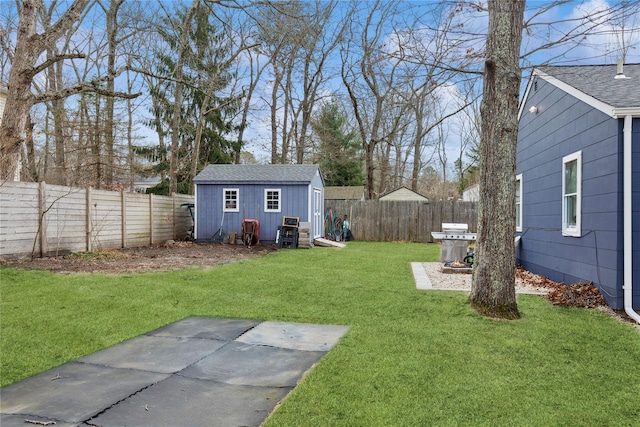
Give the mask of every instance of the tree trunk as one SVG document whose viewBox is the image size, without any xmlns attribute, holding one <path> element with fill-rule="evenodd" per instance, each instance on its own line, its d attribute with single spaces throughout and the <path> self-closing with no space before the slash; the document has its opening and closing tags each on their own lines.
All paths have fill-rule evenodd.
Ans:
<svg viewBox="0 0 640 427">
<path fill-rule="evenodd" d="M 117 41 L 117 37 L 119 28 L 118 21 L 118 11 L 124 0 L 112 0 L 107 11 L 106 22 L 106 26 L 108 42 L 108 48 L 107 71 L 109 77 L 106 82 L 106 87 L 109 92 L 113 92 L 115 89 L 114 77 L 116 72 L 115 68 Z M 113 96 L 108 96 L 106 100 L 105 113 L 105 150 L 106 154 L 105 169 L 105 183 L 108 189 L 112 186 L 114 178 L 114 166 L 115 162 L 114 157 L 115 123 L 115 100 Z"/>
<path fill-rule="evenodd" d="M 34 128 L 34 124 L 28 114 L 26 125 L 26 139 L 25 143 L 26 147 L 25 155 L 26 153 L 25 170 L 24 175 L 28 181 L 39 182 L 39 177 L 38 172 L 36 166 L 36 160 L 35 158 L 36 154 L 33 136 Z"/>
<path fill-rule="evenodd" d="M 521 72 L 519 66 L 519 54 L 521 43 L 525 2 L 520 0 L 493 0 L 488 2 L 489 19 L 484 76 L 483 99 L 481 105 L 482 122 L 480 152 L 480 197 L 478 207 L 478 231 L 470 301 L 473 307 L 483 315 L 498 318 L 512 319 L 520 317 L 515 294 L 515 262 L 514 247 L 515 225 L 515 162 L 518 124 L 517 117 Z"/>
<path fill-rule="evenodd" d="M 184 21 L 180 38 L 180 49 L 174 73 L 174 77 L 176 82 L 173 107 L 171 148 L 170 165 L 170 187 L 169 194 L 177 193 L 177 187 L 179 160 L 180 125 L 182 113 L 182 107 L 183 75 L 184 73 L 183 66 L 187 50 L 191 48 L 188 42 L 193 18 L 199 6 L 199 0 L 194 0 Z"/>
<path fill-rule="evenodd" d="M 277 118 L 278 88 L 282 79 L 278 66 L 275 54 L 274 54 L 271 61 L 274 73 L 274 81 L 272 89 L 270 111 L 271 109 L 271 163 L 274 164 L 280 163 L 277 152 L 278 143 L 277 126 Z"/>
<path fill-rule="evenodd" d="M 40 52 L 29 49 L 30 38 L 36 33 L 36 20 L 39 2 L 31 0 L 23 2 L 20 20 L 18 27 L 15 52 L 25 52 L 21 55 L 16 54 L 13 59 L 8 83 L 6 104 L 9 108 L 5 108 L 0 129 L 0 180 L 12 180 L 17 167 L 27 119 L 34 97 L 30 90 L 32 79 L 30 71 Z"/>
<path fill-rule="evenodd" d="M 40 0 L 23 0 L 16 37 L 15 52 L 12 63 L 9 78 L 6 105 L 12 108 L 5 108 L 0 129 L 0 179 L 12 179 L 18 163 L 18 158 L 25 135 L 25 128 L 28 115 L 35 98 L 31 91 L 31 85 L 36 72 L 35 64 L 39 56 L 47 47 L 52 45 L 78 18 L 90 0 L 75 0 L 60 19 L 43 33 L 38 34 L 36 25 L 38 13 L 44 3 Z"/>
</svg>

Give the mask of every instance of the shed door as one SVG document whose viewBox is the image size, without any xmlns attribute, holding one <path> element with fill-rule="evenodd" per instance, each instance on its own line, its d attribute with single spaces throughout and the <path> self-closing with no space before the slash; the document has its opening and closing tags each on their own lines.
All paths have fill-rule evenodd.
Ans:
<svg viewBox="0 0 640 427">
<path fill-rule="evenodd" d="M 323 206 L 323 202 L 322 193 L 320 189 L 314 188 L 313 216 L 313 231 L 312 231 L 314 239 L 320 237 L 322 237 L 321 232 L 323 229 L 323 212 L 322 214 Z"/>
</svg>

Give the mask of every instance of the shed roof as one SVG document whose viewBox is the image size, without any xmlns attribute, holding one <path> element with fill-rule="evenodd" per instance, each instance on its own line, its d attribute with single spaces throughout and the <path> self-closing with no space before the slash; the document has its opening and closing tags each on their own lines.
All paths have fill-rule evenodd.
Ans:
<svg viewBox="0 0 640 427">
<path fill-rule="evenodd" d="M 553 77 L 590 96 L 615 108 L 640 107 L 640 64 L 623 64 L 623 73 L 626 78 L 614 78 L 617 73 L 617 65 L 612 64 L 608 65 L 588 65 L 566 66 L 544 66 L 537 69 L 547 75 Z"/>
<path fill-rule="evenodd" d="M 312 164 L 267 164 L 247 165 L 225 164 L 213 164 L 206 167 L 195 177 L 194 182 L 198 183 L 215 182 L 238 182 L 249 183 L 256 182 L 280 182 L 307 183 L 312 181 L 316 174 L 322 176 L 318 165 Z"/>
</svg>

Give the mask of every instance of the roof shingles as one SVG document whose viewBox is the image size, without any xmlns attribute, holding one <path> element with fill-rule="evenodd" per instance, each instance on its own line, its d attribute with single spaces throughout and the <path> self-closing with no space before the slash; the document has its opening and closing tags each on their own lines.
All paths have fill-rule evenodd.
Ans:
<svg viewBox="0 0 640 427">
<path fill-rule="evenodd" d="M 202 183 L 209 182 L 310 182 L 319 171 L 319 166 L 312 164 L 283 164 L 253 165 L 216 164 L 207 166 L 195 177 L 194 182 Z"/>
<path fill-rule="evenodd" d="M 617 71 L 617 65 L 593 65 L 571 66 L 549 66 L 537 67 L 540 71 L 563 82 L 592 97 L 615 108 L 631 108 L 640 107 L 640 64 L 624 64 L 623 73 L 627 78 L 615 79 Z"/>
</svg>

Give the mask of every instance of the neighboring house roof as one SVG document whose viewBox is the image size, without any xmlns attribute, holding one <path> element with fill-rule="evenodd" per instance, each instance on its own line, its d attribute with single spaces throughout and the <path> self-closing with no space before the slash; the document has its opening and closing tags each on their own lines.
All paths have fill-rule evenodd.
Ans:
<svg viewBox="0 0 640 427">
<path fill-rule="evenodd" d="M 379 197 L 379 200 L 383 200 L 390 201 L 394 200 L 401 201 L 430 201 L 427 197 L 420 194 L 404 186 L 398 188 L 384 194 Z"/>
<path fill-rule="evenodd" d="M 570 94 L 605 113 L 614 117 L 631 113 L 635 115 L 640 111 L 640 64 L 623 64 L 622 69 L 622 79 L 617 65 L 592 65 L 570 66 L 544 66 L 535 68 L 533 72 L 525 93 L 525 100 L 537 76 L 541 78 Z M 520 114 L 525 103 L 522 102 Z"/>
<path fill-rule="evenodd" d="M 303 183 L 312 181 L 316 174 L 322 176 L 318 165 L 310 164 L 278 164 L 260 165 L 213 164 L 206 167 L 195 177 L 194 182 L 198 183 L 215 182 L 240 182 L 247 183 L 270 182 L 280 182 Z"/>
<path fill-rule="evenodd" d="M 334 200 L 364 200 L 364 186 L 329 186 L 324 188 L 324 198 Z"/>
<path fill-rule="evenodd" d="M 462 200 L 465 201 L 478 201 L 479 199 L 479 184 L 476 184 L 464 190 L 463 191 Z"/>
<path fill-rule="evenodd" d="M 134 190 L 146 190 L 157 185 L 162 181 L 160 176 L 146 177 L 136 176 L 134 180 Z"/>
</svg>

